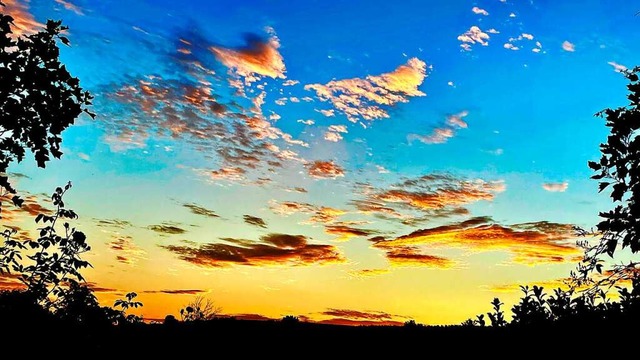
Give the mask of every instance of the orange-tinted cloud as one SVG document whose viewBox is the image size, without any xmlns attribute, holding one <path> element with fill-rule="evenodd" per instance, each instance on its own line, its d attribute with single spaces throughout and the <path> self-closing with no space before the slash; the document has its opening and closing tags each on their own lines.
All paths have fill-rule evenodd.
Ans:
<svg viewBox="0 0 640 360">
<path fill-rule="evenodd" d="M 315 178 L 324 179 L 333 179 L 344 176 L 344 169 L 334 162 L 333 160 L 327 161 L 316 160 L 305 165 L 307 169 L 309 175 Z"/>
<path fill-rule="evenodd" d="M 173 295 L 195 295 L 206 292 L 206 290 L 194 289 L 165 289 L 161 290 L 146 290 L 141 292 L 144 293 L 157 293 Z"/>
<path fill-rule="evenodd" d="M 364 326 L 370 325 L 387 326 L 398 326 L 403 324 L 403 321 L 398 319 L 406 319 L 406 316 L 395 315 L 379 311 L 363 311 L 344 309 L 332 309 L 330 308 L 320 314 L 331 318 L 317 321 L 319 323 L 339 325 Z"/>
<path fill-rule="evenodd" d="M 40 214 L 51 215 L 53 212 L 49 209 L 41 205 L 40 202 L 46 203 L 47 202 L 51 202 L 47 199 L 39 199 L 35 195 L 27 194 L 24 195 L 18 194 L 24 202 L 20 207 L 13 205 L 12 200 L 13 194 L 6 194 L 1 196 L 0 197 L 0 202 L 2 205 L 0 214 L 1 218 L 7 222 L 12 222 L 23 219 L 25 217 L 34 217 Z"/>
<path fill-rule="evenodd" d="M 360 269 L 362 270 L 358 270 L 350 271 L 349 274 L 355 277 L 362 278 L 366 278 L 374 276 L 376 276 L 388 273 L 391 271 L 388 269 Z"/>
<path fill-rule="evenodd" d="M 55 0 L 55 2 L 61 5 L 67 10 L 71 11 L 77 14 L 78 15 L 84 15 L 84 14 L 81 8 L 74 4 L 69 1 L 61 0 Z"/>
<path fill-rule="evenodd" d="M 345 260 L 336 247 L 330 245 L 308 244 L 308 238 L 302 235 L 274 234 L 269 234 L 261 237 L 259 242 L 243 239 L 223 238 L 224 243 L 212 243 L 196 245 L 189 243 L 185 245 L 168 245 L 162 247 L 178 255 L 181 259 L 200 266 L 217 267 L 224 267 L 234 265 L 263 266 L 277 266 L 281 265 L 292 266 L 300 266 L 318 264 L 340 263 Z"/>
<path fill-rule="evenodd" d="M 17 0 L 2 0 L 6 7 L 0 7 L 3 13 L 9 15 L 13 18 L 13 26 L 12 30 L 15 35 L 27 35 L 35 33 L 44 28 L 43 24 L 35 20 L 34 16 L 29 11 L 28 2 Z"/>
<path fill-rule="evenodd" d="M 563 278 L 561 279 L 557 279 L 542 281 L 533 282 L 518 284 L 504 284 L 494 285 L 483 287 L 488 291 L 505 293 L 522 292 L 521 286 L 529 286 L 531 289 L 534 285 L 543 287 L 547 293 L 552 293 L 554 289 L 560 288 L 567 291 L 570 287 L 571 279 L 569 278 Z"/>
<path fill-rule="evenodd" d="M 505 188 L 504 183 L 498 181 L 490 182 L 478 179 L 469 181 L 465 180 L 457 181 L 453 181 L 446 184 L 436 184 L 432 189 L 426 188 L 417 191 L 401 189 L 393 189 L 384 191 L 373 195 L 374 199 L 388 203 L 398 203 L 407 205 L 417 209 L 438 209 L 468 204 L 482 200 L 490 201 L 494 198 L 496 193 L 502 192 Z"/>
<path fill-rule="evenodd" d="M 544 190 L 551 192 L 565 192 L 568 188 L 568 182 L 564 181 L 566 182 L 558 183 L 544 183 L 542 186 Z"/>
<path fill-rule="evenodd" d="M 353 237 L 365 237 L 377 233 L 377 231 L 368 229 L 357 228 L 346 224 L 338 224 L 334 225 L 325 225 L 325 233 L 332 235 L 337 235 L 339 240 L 348 240 Z"/>
<path fill-rule="evenodd" d="M 392 266 L 416 266 L 438 268 L 444 269 L 453 267 L 455 263 L 451 260 L 443 257 L 432 255 L 422 253 L 418 247 L 398 247 L 387 250 L 386 255 Z"/>
<path fill-rule="evenodd" d="M 111 241 L 107 245 L 109 249 L 115 252 L 117 261 L 129 265 L 135 265 L 139 260 L 144 258 L 147 252 L 137 246 L 133 240 L 130 236 L 117 235 L 113 235 Z"/>
<path fill-rule="evenodd" d="M 376 76 L 368 76 L 364 79 L 358 78 L 331 81 L 326 84 L 311 84 L 304 86 L 305 90 L 313 90 L 321 101 L 330 101 L 335 109 L 345 114 L 350 121 L 355 122 L 361 119 L 372 120 L 390 117 L 383 106 L 391 106 L 398 103 L 407 102 L 409 97 L 424 96 L 423 92 L 418 89 L 426 77 L 426 63 L 416 58 L 410 58 L 406 64 L 398 66 L 394 71 Z M 329 116 L 334 113 L 322 112 Z"/>
<path fill-rule="evenodd" d="M 210 49 L 218 60 L 223 64 L 234 71 L 238 75 L 244 78 L 245 83 L 249 84 L 258 80 L 263 76 L 274 78 L 285 78 L 285 72 L 286 70 L 283 58 L 279 51 L 280 43 L 273 30 L 268 27 L 269 39 L 264 40 L 254 35 L 247 36 L 246 40 L 247 44 L 245 47 L 237 49 L 226 48 L 219 46 L 212 46 Z"/>
<path fill-rule="evenodd" d="M 9 290 L 20 290 L 26 287 L 20 280 L 20 275 L 12 273 L 0 273 L 0 291 Z"/>
<path fill-rule="evenodd" d="M 321 206 L 317 206 L 307 203 L 294 202 L 290 201 L 278 202 L 272 199 L 269 203 L 270 209 L 275 213 L 286 216 L 293 214 L 300 213 L 312 214 L 307 223 L 312 223 L 327 224 L 332 223 L 340 216 L 346 214 L 346 211 L 331 207 Z"/>
<path fill-rule="evenodd" d="M 553 263 L 572 262 L 581 257 L 582 251 L 575 244 L 575 236 L 571 225 L 554 223 L 544 221 L 518 224 L 507 226 L 494 223 L 487 217 L 477 217 L 462 222 L 430 228 L 418 230 L 391 240 L 377 239 L 372 239 L 376 247 L 384 249 L 394 249 L 400 246 L 408 246 L 427 245 L 440 248 L 460 248 L 475 251 L 499 251 L 511 254 L 515 263 L 531 265 L 543 263 Z"/>
</svg>

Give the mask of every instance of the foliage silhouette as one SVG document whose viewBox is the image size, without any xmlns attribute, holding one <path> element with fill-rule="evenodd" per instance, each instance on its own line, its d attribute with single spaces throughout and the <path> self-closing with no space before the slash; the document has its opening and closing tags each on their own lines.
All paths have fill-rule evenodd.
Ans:
<svg viewBox="0 0 640 360">
<path fill-rule="evenodd" d="M 605 254 L 612 258 L 618 249 L 628 248 L 632 253 L 640 252 L 640 138 L 638 134 L 640 127 L 640 83 L 638 75 L 640 66 L 621 72 L 629 82 L 627 86 L 629 105 L 616 108 L 608 108 L 596 113 L 597 117 L 605 118 L 610 132 L 605 143 L 600 144 L 601 157 L 599 161 L 589 161 L 588 165 L 595 173 L 591 178 L 599 181 L 599 192 L 610 189 L 609 195 L 615 206 L 613 210 L 598 213 L 602 219 L 597 225 L 597 232 L 576 228 L 580 236 L 594 235 L 599 237 L 597 244 L 591 246 L 588 241 L 578 242 L 585 250 L 585 256 L 572 276 L 579 286 L 590 282 L 594 289 L 600 286 L 612 286 L 619 280 L 628 280 L 633 278 L 638 262 L 614 265 L 612 271 L 607 276 L 595 283 L 589 275 L 595 272 L 602 274 L 604 262 L 602 258 Z"/>
<path fill-rule="evenodd" d="M 94 118 L 95 114 L 89 111 L 87 107 L 92 104 L 92 95 L 80 87 L 78 78 L 73 77 L 59 60 L 58 40 L 69 47 L 69 40 L 61 34 L 68 28 L 59 21 L 49 20 L 43 30 L 27 36 L 14 36 L 12 29 L 13 18 L 0 12 L 0 186 L 7 194 L 13 194 L 12 201 L 19 206 L 22 202 L 5 174 L 12 161 L 22 162 L 27 149 L 33 153 L 38 166 L 44 168 L 51 157 L 60 158 L 62 154 L 61 147 L 61 134 L 83 112 Z M 5 6 L 0 1 L 0 11 Z"/>
<path fill-rule="evenodd" d="M 180 311 L 182 321 L 202 321 L 211 320 L 215 318 L 219 315 L 222 310 L 221 307 L 215 305 L 215 304 L 211 299 L 205 298 L 203 296 L 197 295 L 194 300 L 189 303 L 183 308 Z"/>
<path fill-rule="evenodd" d="M 43 225 L 38 229 L 39 237 L 35 240 L 17 240 L 13 238 L 17 231 L 13 229 L 8 229 L 2 233 L 3 242 L 0 247 L 0 273 L 15 273 L 25 286 L 25 290 L 0 291 L 0 317 L 3 321 L 40 322 L 50 319 L 56 319 L 94 327 L 101 327 L 114 324 L 137 323 L 142 321 L 141 317 L 126 313 L 127 309 L 141 307 L 142 303 L 134 300 L 138 294 L 132 292 L 127 294 L 125 299 L 116 300 L 113 308 L 100 306 L 91 288 L 79 283 L 85 280 L 79 271 L 92 265 L 80 256 L 90 250 L 84 233 L 71 226 L 68 220 L 79 218 L 75 212 L 65 207 L 64 196 L 72 186 L 70 182 L 63 187 L 56 188 L 51 197 L 52 203 L 56 208 L 52 214 L 40 213 L 35 218 L 35 222 Z M 62 235 L 58 234 L 58 228 L 63 228 Z"/>
</svg>

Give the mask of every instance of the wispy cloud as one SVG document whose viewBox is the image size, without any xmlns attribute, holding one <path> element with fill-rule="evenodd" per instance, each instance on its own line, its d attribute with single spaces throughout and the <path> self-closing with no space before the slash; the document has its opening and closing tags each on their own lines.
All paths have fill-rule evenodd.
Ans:
<svg viewBox="0 0 640 360">
<path fill-rule="evenodd" d="M 316 160 L 305 165 L 307 169 L 308 174 L 312 177 L 320 179 L 333 179 L 344 176 L 344 169 L 334 162 L 333 160 L 327 161 Z"/>
<path fill-rule="evenodd" d="M 302 235 L 274 234 L 263 235 L 258 242 L 250 240 L 230 238 L 223 238 L 224 243 L 210 243 L 197 245 L 193 244 L 160 246 L 178 255 L 183 260 L 200 266 L 219 267 L 234 265 L 265 266 L 300 266 L 318 264 L 340 263 L 345 260 L 337 248 L 331 245 L 310 244 L 308 238 Z"/>
<path fill-rule="evenodd" d="M 13 19 L 13 25 L 12 30 L 15 35 L 27 35 L 32 34 L 44 28 L 43 24 L 35 20 L 34 16 L 29 12 L 28 2 L 17 0 L 2 0 L 6 7 L 0 7 L 3 13 L 10 15 Z"/>
<path fill-rule="evenodd" d="M 131 236 L 117 235 L 112 235 L 112 239 L 107 245 L 109 249 L 115 252 L 117 261 L 129 265 L 135 265 L 139 260 L 144 258 L 147 252 L 137 246 L 133 240 Z"/>
<path fill-rule="evenodd" d="M 339 240 L 348 240 L 353 237 L 363 237 L 370 236 L 377 233 L 375 230 L 358 228 L 348 224 L 337 224 L 333 225 L 325 225 L 325 233 L 332 235 L 337 235 Z"/>
<path fill-rule="evenodd" d="M 448 115 L 444 126 L 434 129 L 432 133 L 426 136 L 414 134 L 409 134 L 407 137 L 408 141 L 417 140 L 426 144 L 440 144 L 445 143 L 454 136 L 457 129 L 467 128 L 468 124 L 463 119 L 468 115 L 468 111 L 462 111 L 456 114 Z"/>
<path fill-rule="evenodd" d="M 148 290 L 142 291 L 142 293 L 159 294 L 180 295 L 195 295 L 208 292 L 206 290 L 196 289 L 164 289 L 160 290 Z"/>
<path fill-rule="evenodd" d="M 245 223 L 255 226 L 263 228 L 267 228 L 267 225 L 265 221 L 261 218 L 249 215 L 244 215 L 243 218 Z"/>
<path fill-rule="evenodd" d="M 360 326 L 374 326 L 372 325 L 398 326 L 403 324 L 403 320 L 407 318 L 406 316 L 392 314 L 380 311 L 364 311 L 345 309 L 338 309 L 330 308 L 319 314 L 330 318 L 317 321 L 319 323 L 339 325 Z"/>
<path fill-rule="evenodd" d="M 155 225 L 151 225 L 147 227 L 150 230 L 166 235 L 175 235 L 182 234 L 186 233 L 186 230 L 182 228 L 172 224 L 162 223 L 164 224 Z"/>
<path fill-rule="evenodd" d="M 410 58 L 406 64 L 400 66 L 391 72 L 375 76 L 371 74 L 365 78 L 356 78 L 331 81 L 325 84 L 310 84 L 305 86 L 305 90 L 314 90 L 320 100 L 330 102 L 336 110 L 345 114 L 350 121 L 355 122 L 361 119 L 372 120 L 389 117 L 386 107 L 409 101 L 409 97 L 424 96 L 423 92 L 418 89 L 426 77 L 426 63 L 416 58 Z M 334 113 L 323 112 L 328 117 Z"/>
<path fill-rule="evenodd" d="M 567 181 L 560 183 L 544 183 L 542 186 L 544 190 L 551 192 L 565 192 L 568 188 L 569 185 Z"/>
<path fill-rule="evenodd" d="M 616 72 L 623 72 L 627 70 L 628 68 L 625 66 L 613 61 L 608 62 L 608 64 L 612 66 Z"/>
<path fill-rule="evenodd" d="M 182 206 L 188 209 L 194 214 L 212 218 L 219 218 L 220 216 L 214 211 L 193 203 L 184 203 L 186 204 L 182 204 Z"/>
<path fill-rule="evenodd" d="M 432 255 L 422 253 L 420 249 L 415 247 L 404 246 L 406 247 L 399 247 L 391 249 L 386 249 L 386 256 L 392 266 L 415 266 L 437 268 L 445 269 L 453 267 L 454 261 L 443 257 Z"/>
<path fill-rule="evenodd" d="M 69 1 L 61 0 L 55 0 L 55 2 L 63 6 L 66 10 L 71 11 L 77 14 L 78 15 L 84 15 L 82 9 L 78 6 Z"/>
</svg>

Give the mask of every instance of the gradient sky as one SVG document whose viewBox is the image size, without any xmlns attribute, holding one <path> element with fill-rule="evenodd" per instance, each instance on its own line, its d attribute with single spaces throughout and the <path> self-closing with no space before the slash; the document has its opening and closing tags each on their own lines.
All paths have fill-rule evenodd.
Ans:
<svg viewBox="0 0 640 360">
<path fill-rule="evenodd" d="M 129 291 L 136 291 L 144 306 L 138 313 L 149 319 L 163 319 L 199 295 L 213 299 L 225 314 L 275 318 L 291 314 L 314 320 L 342 323 L 401 322 L 411 319 L 427 324 L 455 324 L 490 309 L 489 301 L 498 295 L 510 308 L 520 295 L 517 284 L 553 285 L 569 275 L 580 255 L 570 225 L 590 227 L 598 223 L 597 213 L 610 207 L 607 195 L 599 195 L 586 162 L 599 158 L 598 145 L 608 135 L 603 120 L 592 116 L 601 109 L 625 104 L 625 80 L 618 71 L 636 65 L 640 32 L 637 2 L 485 0 L 481 1 L 165 1 L 4 0 L 19 32 L 29 33 L 51 18 L 64 20 L 72 46 L 62 50 L 61 59 L 95 97 L 96 121 L 84 116 L 63 133 L 64 156 L 40 170 L 30 160 L 10 166 L 16 186 L 33 207 L 57 186 L 73 181 L 65 202 L 81 216 L 75 225 L 87 233 L 92 249 L 87 258 L 95 267 L 84 273 L 105 305 Z M 12 211 L 2 221 L 28 231 L 34 227 L 29 211 Z"/>
</svg>

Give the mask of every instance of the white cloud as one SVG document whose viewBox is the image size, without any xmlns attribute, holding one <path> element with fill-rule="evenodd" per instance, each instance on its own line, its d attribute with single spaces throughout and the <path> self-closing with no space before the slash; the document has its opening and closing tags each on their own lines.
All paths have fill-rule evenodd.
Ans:
<svg viewBox="0 0 640 360">
<path fill-rule="evenodd" d="M 562 44 L 562 49 L 568 52 L 574 52 L 575 50 L 575 45 L 572 43 L 568 41 L 564 41 Z"/>
</svg>

